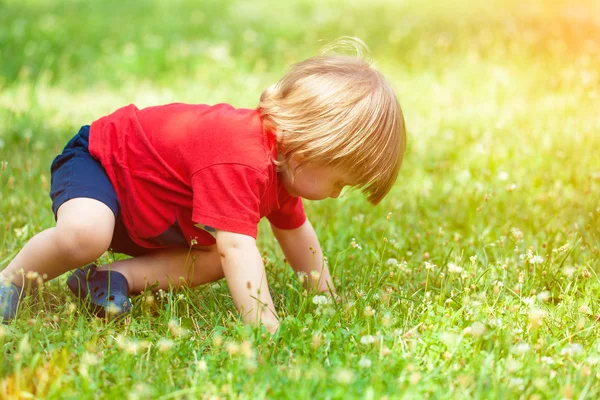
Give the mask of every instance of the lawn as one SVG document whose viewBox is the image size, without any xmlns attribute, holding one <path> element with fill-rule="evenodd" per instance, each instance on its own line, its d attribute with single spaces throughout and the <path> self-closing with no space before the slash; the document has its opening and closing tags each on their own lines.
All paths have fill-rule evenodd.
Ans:
<svg viewBox="0 0 600 400">
<path fill-rule="evenodd" d="M 0 328 L 0 398 L 86 398 L 383 399 L 447 398 L 600 399 L 600 102 L 600 4 L 595 0 L 539 0 L 443 1 L 357 0 L 268 2 L 167 0 L 128 1 L 38 0 L 0 0 L 0 268 L 4 267 L 30 237 L 54 223 L 48 195 L 50 162 L 79 127 L 130 102 L 141 107 L 171 102 L 210 103 L 228 102 L 238 107 L 256 107 L 261 90 L 278 79 L 289 65 L 316 54 L 323 45 L 342 35 L 358 36 L 369 45 L 374 63 L 391 81 L 398 93 L 406 119 L 409 143 L 398 182 L 386 199 L 375 208 L 355 190 L 339 199 L 305 203 L 344 302 L 325 305 L 314 293 L 306 292 L 285 261 L 266 225 L 261 225 L 259 245 L 265 257 L 272 294 L 282 322 L 275 337 L 242 325 L 224 282 L 178 292 L 145 293 L 134 297 L 131 316 L 111 322 L 97 319 L 80 307 L 65 286 L 66 275 L 47 283 L 41 292 L 25 300 L 17 319 Z"/>
</svg>

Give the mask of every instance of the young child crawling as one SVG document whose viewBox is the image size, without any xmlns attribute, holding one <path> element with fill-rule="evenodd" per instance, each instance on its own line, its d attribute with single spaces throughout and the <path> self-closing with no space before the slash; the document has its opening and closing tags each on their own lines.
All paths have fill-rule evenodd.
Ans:
<svg viewBox="0 0 600 400">
<path fill-rule="evenodd" d="M 272 332 L 278 328 L 278 319 L 269 290 L 262 259 L 256 245 L 257 225 L 262 217 L 266 217 L 289 263 L 295 271 L 317 272 L 321 279 L 311 283 L 317 291 L 336 293 L 317 237 L 303 209 L 302 199 L 315 200 L 338 197 L 344 186 L 361 188 L 375 205 L 389 192 L 399 172 L 406 140 L 403 116 L 394 92 L 384 77 L 360 57 L 321 54 L 294 65 L 280 81 L 263 92 L 256 109 L 237 109 L 227 104 L 208 105 L 178 103 L 140 109 L 131 104 L 82 127 L 51 165 L 51 198 L 57 225 L 34 236 L 0 274 L 0 317 L 5 323 L 15 317 L 19 303 L 36 273 L 48 280 L 84 265 L 68 278 L 68 287 L 100 315 L 126 313 L 132 308 L 128 295 L 157 284 L 162 289 L 199 285 L 225 278 L 236 306 L 246 323 L 263 324 Z M 98 267 L 91 264 L 108 249 L 134 257 Z"/>
</svg>

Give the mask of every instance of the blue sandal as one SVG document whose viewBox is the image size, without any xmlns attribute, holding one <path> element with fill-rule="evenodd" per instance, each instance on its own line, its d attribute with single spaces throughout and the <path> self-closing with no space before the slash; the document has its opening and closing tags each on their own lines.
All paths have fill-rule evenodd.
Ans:
<svg viewBox="0 0 600 400">
<path fill-rule="evenodd" d="M 129 292 L 128 283 L 126 279 L 121 273 L 114 271 L 99 271 L 92 263 L 84 268 L 76 270 L 71 274 L 67 280 L 67 284 L 72 293 L 81 299 L 89 300 L 90 310 L 100 317 L 115 317 L 130 312 L 132 306 L 128 296 Z"/>
<path fill-rule="evenodd" d="M 20 301 L 24 294 L 21 288 L 13 283 L 0 283 L 0 318 L 2 318 L 2 323 L 7 324 L 10 320 L 14 318 L 17 312 L 18 306 Z"/>
</svg>

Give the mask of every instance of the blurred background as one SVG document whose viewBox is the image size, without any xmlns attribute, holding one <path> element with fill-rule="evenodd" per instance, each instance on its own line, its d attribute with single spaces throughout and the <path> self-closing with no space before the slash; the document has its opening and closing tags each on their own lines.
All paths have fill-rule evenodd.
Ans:
<svg viewBox="0 0 600 400">
<path fill-rule="evenodd" d="M 598 223 L 600 95 L 600 3 L 595 0 L 495 0 L 483 2 L 427 0 L 416 2 L 397 0 L 272 1 L 108 0 L 4 0 L 0 2 L 0 159 L 3 163 L 0 220 L 5 221 L 4 256 L 13 251 L 30 232 L 15 236 L 24 227 L 33 231 L 53 223 L 47 195 L 50 161 L 80 126 L 129 103 L 145 106 L 171 102 L 215 103 L 228 102 L 238 107 L 256 107 L 261 90 L 279 79 L 289 65 L 316 54 L 322 46 L 343 35 L 357 36 L 369 45 L 374 63 L 391 81 L 399 96 L 408 126 L 409 148 L 397 188 L 373 216 L 372 225 L 389 211 L 416 214 L 411 218 L 406 217 L 398 232 L 430 220 L 433 230 L 440 224 L 479 239 L 499 228 L 499 235 L 507 231 L 511 219 L 531 218 L 531 230 L 549 229 L 555 233 L 574 223 L 580 228 Z M 494 202 L 494 218 L 483 219 L 475 213 L 485 194 Z M 366 205 L 357 195 L 343 200 L 351 213 Z M 312 206 L 326 218 L 335 216 L 335 209 L 327 203 Z M 519 194 L 507 197 L 506 188 Z"/>
</svg>

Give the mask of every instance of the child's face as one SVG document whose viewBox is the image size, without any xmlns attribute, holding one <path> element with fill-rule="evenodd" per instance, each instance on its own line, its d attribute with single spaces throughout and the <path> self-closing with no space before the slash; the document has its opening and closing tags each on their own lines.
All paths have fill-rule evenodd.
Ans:
<svg viewBox="0 0 600 400">
<path fill-rule="evenodd" d="M 281 171 L 280 175 L 283 184 L 286 189 L 292 196 L 304 198 L 310 200 L 322 200 L 328 198 L 337 198 L 345 186 L 353 185 L 352 180 L 348 173 L 338 167 L 318 164 L 307 164 L 296 171 L 297 162 L 292 156 L 289 167 Z M 296 170 L 295 174 L 292 178 L 293 170 Z"/>
</svg>

